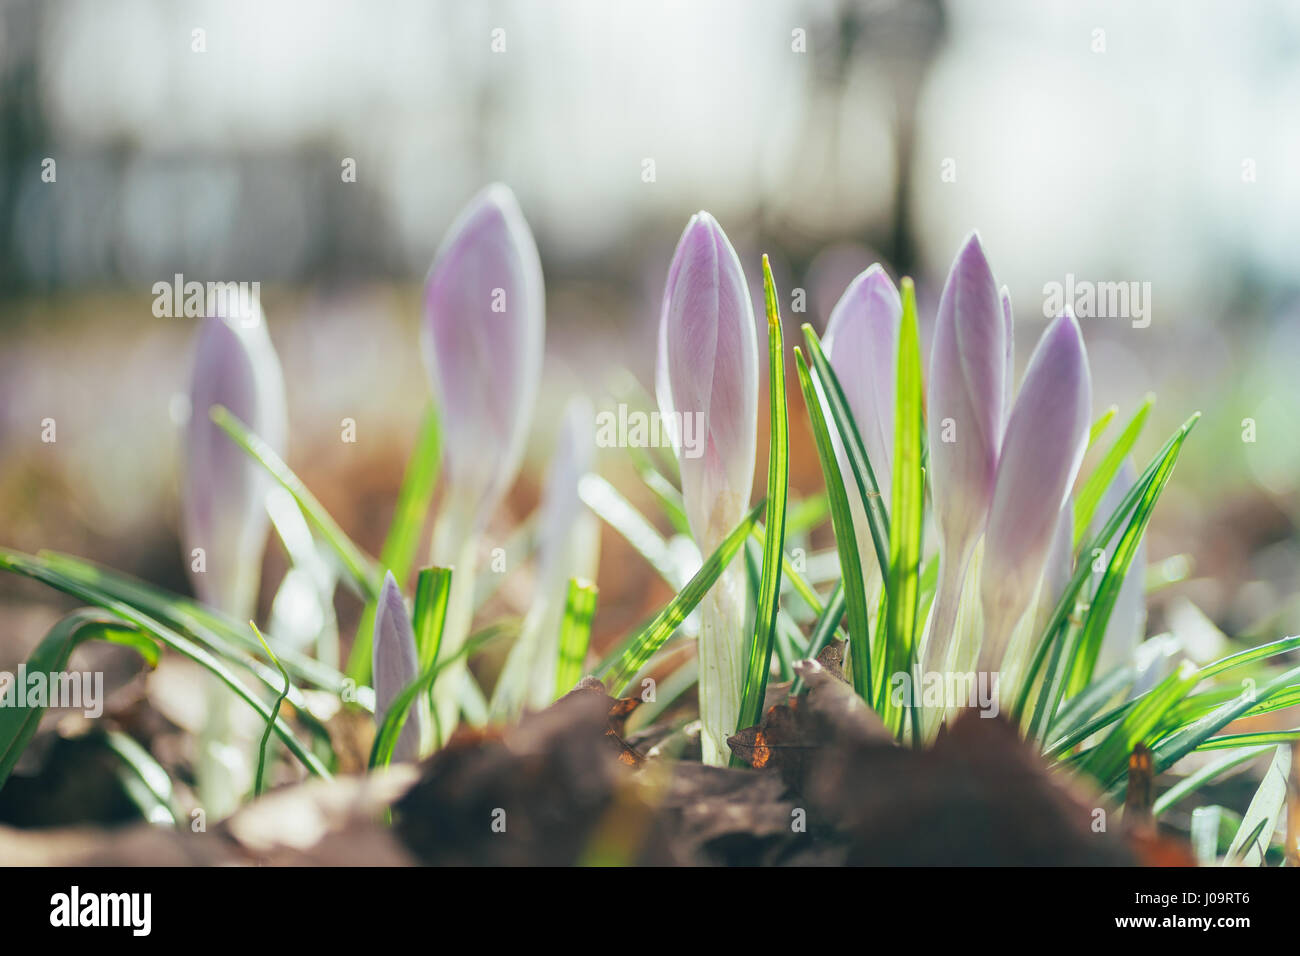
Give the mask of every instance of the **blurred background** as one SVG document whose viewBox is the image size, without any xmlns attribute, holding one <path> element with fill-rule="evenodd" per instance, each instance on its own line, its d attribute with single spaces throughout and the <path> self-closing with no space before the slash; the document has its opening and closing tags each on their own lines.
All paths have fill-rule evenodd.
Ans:
<svg viewBox="0 0 1300 956">
<path fill-rule="evenodd" d="M 529 457 L 500 530 L 532 509 L 565 397 L 581 389 L 601 408 L 652 376 L 654 332 L 668 259 L 690 213 L 707 207 L 727 229 L 757 290 L 760 253 L 772 256 L 790 338 L 804 320 L 820 328 L 850 278 L 874 260 L 917 279 L 925 337 L 951 257 L 975 227 L 1014 300 L 1019 368 L 1044 326 L 1045 285 L 1076 280 L 1150 283 L 1149 327 L 1116 318 L 1084 318 L 1099 412 L 1115 403 L 1124 421 L 1148 391 L 1159 399 L 1138 451 L 1143 462 L 1193 410 L 1204 413 L 1154 519 L 1150 558 L 1188 555 L 1191 579 L 1177 587 L 1230 633 L 1295 631 L 1300 580 L 1300 174 L 1300 6 L 1279 2 L 1058 2 L 1003 0 L 660 2 L 309 2 L 305 0 L 0 0 L 0 543 L 18 548 L 71 550 L 187 592 L 176 532 L 177 451 L 196 320 L 153 316 L 153 284 L 180 274 L 201 281 L 257 281 L 290 391 L 290 463 L 361 545 L 378 549 L 429 389 L 416 347 L 421 278 L 456 211 L 488 181 L 511 184 L 537 237 L 548 285 L 547 367 Z M 620 541 L 606 533 L 598 636 L 633 625 L 667 591 Z M 57 616 L 49 592 L 0 578 L 0 643 L 11 660 Z M 811 445 L 796 433 L 793 483 L 808 492 L 821 485 Z M 627 461 L 612 451 L 600 469 L 635 497 Z M 340 442 L 341 419 L 356 419 L 358 442 Z M 278 543 L 269 547 L 268 577 L 284 570 Z M 42 442 L 43 419 L 57 422 L 57 442 Z M 804 426 L 802 404 L 792 397 L 792 424 Z"/>
</svg>

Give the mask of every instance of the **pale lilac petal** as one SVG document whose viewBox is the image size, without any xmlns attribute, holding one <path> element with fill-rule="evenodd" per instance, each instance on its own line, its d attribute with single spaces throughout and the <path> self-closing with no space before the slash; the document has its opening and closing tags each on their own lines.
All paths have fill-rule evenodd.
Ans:
<svg viewBox="0 0 1300 956">
<path fill-rule="evenodd" d="M 981 658 L 985 666 L 995 664 L 1038 585 L 1059 518 L 1078 471 L 1086 448 L 1091 412 L 1091 384 L 1086 353 L 1079 328 L 1072 315 L 1064 314 L 1051 323 L 1031 357 L 1024 381 L 1008 422 L 987 529 L 982 572 L 982 600 L 985 618 L 985 646 Z"/>
<path fill-rule="evenodd" d="M 752 304 L 740 261 L 718 223 L 705 211 L 691 218 L 679 242 L 670 267 L 662 309 L 659 401 L 682 418 L 673 435 L 680 466 L 684 506 L 693 536 L 702 553 L 711 553 L 744 515 L 752 488 L 756 449 L 758 386 L 758 356 Z M 705 597 L 701 613 L 698 693 L 701 718 L 701 750 L 704 763 L 720 766 L 727 758 L 726 739 L 737 731 L 745 652 L 743 571 L 733 564 Z M 692 447 L 691 434 L 704 437 Z"/>
<path fill-rule="evenodd" d="M 881 265 L 874 264 L 852 281 L 832 311 L 823 344 L 857 425 L 885 507 L 889 507 L 893 453 L 898 341 L 902 310 L 899 293 Z M 841 456 L 841 469 L 846 475 L 849 488 L 853 487 L 846 460 Z"/>
<path fill-rule="evenodd" d="M 381 724 L 397 696 L 419 676 L 417 651 L 413 629 L 400 589 L 392 573 L 387 572 L 376 612 L 372 650 L 373 679 L 376 698 L 375 720 Z M 413 703 L 393 753 L 393 760 L 414 760 L 418 758 L 421 722 L 418 707 Z"/>
<path fill-rule="evenodd" d="M 282 455 L 287 431 L 283 377 L 259 308 L 251 321 L 213 316 L 202 321 L 197 338 L 190 390 L 191 414 L 186 430 L 181 495 L 181 537 L 185 560 L 198 599 L 241 620 L 253 614 L 260 574 L 261 557 L 270 521 L 264 506 L 271 482 L 264 469 L 254 461 L 209 417 L 212 406 L 221 404 Z"/>
<path fill-rule="evenodd" d="M 1073 509 L 1068 496 L 1059 513 L 1049 548 L 1044 573 L 1042 593 L 1042 602 L 1049 613 L 1053 610 L 1063 594 L 1074 572 L 1073 543 Z"/>
<path fill-rule="evenodd" d="M 483 523 L 513 482 L 520 463 L 540 379 L 545 324 L 543 275 L 536 245 L 512 192 L 505 185 L 493 184 L 476 196 L 451 227 L 426 279 L 423 347 L 442 419 L 447 479 L 458 489 L 478 489 L 472 507 L 475 524 Z"/>
<path fill-rule="evenodd" d="M 1014 344 L 1014 325 L 1012 305 L 1008 288 L 1004 285 L 1001 290 L 1000 297 L 1005 323 L 1005 372 L 1003 414 L 1003 429 L 1010 414 L 1014 398 L 1015 385 Z"/>
<path fill-rule="evenodd" d="M 961 561 L 982 528 L 992 496 L 1003 426 L 1006 366 L 1006 318 L 995 281 L 977 235 L 973 233 L 956 257 L 940 300 L 929 369 L 928 414 L 930 471 L 936 520 L 946 552 Z"/>
<path fill-rule="evenodd" d="M 758 383 L 758 357 L 752 305 L 739 259 L 718 223 L 706 211 L 693 216 L 681 237 L 669 271 L 661 319 L 666 376 L 660 399 L 670 401 L 673 412 L 682 416 L 702 415 L 704 441 L 697 458 L 682 440 L 677 442 L 686 510 L 694 537 L 707 554 L 743 515 L 751 493 L 756 450 Z"/>
</svg>

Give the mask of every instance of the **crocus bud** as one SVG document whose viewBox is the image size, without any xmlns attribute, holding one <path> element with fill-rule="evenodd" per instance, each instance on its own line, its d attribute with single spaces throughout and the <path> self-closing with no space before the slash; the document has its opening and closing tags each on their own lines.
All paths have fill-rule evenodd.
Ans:
<svg viewBox="0 0 1300 956">
<path fill-rule="evenodd" d="M 474 566 L 479 534 L 509 488 L 519 468 L 540 379 L 544 342 L 544 290 L 540 261 L 534 240 L 510 189 L 496 183 L 479 193 L 453 224 L 435 258 L 426 283 L 423 345 L 442 421 L 446 492 L 433 543 L 433 563 L 455 568 L 443 632 L 442 652 L 450 655 L 459 650 L 468 635 L 473 616 Z M 454 727 L 465 688 L 465 660 L 453 660 L 437 679 L 433 695 L 441 732 L 448 735 Z"/>
<path fill-rule="evenodd" d="M 588 399 L 577 395 L 566 406 L 556 451 L 548 473 L 539 510 L 537 588 L 519 637 L 511 649 L 492 696 L 493 716 L 514 719 L 525 706 L 540 710 L 553 701 L 560 633 L 562 629 L 569 578 L 595 579 L 599 548 L 599 530 L 593 514 L 579 501 L 579 481 L 592 467 L 595 444 L 594 412 Z"/>
<path fill-rule="evenodd" d="M 269 523 L 265 505 L 272 483 L 268 475 L 209 416 L 213 405 L 224 406 L 281 455 L 288 435 L 284 384 L 279 362 L 268 336 L 260 308 L 243 317 L 212 316 L 204 320 L 198 333 L 190 390 L 191 411 L 186 433 L 182 487 L 181 537 L 195 592 L 201 601 L 241 620 L 253 615 L 260 575 L 261 558 Z"/>
<path fill-rule="evenodd" d="M 972 234 L 954 260 L 940 301 L 929 368 L 928 414 L 930 471 L 936 519 L 947 552 L 967 552 L 982 528 L 992 496 L 1001 440 L 1006 389 L 1007 338 L 1006 317 L 997 286 L 977 234 Z"/>
<path fill-rule="evenodd" d="M 676 424 L 671 433 L 680 465 L 684 506 L 692 534 L 703 553 L 710 554 L 744 515 L 751 493 L 756 451 L 758 384 L 758 353 L 752 306 L 741 265 L 725 233 L 709 213 L 701 212 L 692 217 L 680 239 L 670 267 L 661 316 L 661 366 L 656 375 L 660 406 Z M 727 754 L 725 739 L 735 733 L 743 686 L 745 648 L 743 580 L 733 564 L 704 599 L 701 618 L 699 692 L 704 762 L 719 765 Z M 693 445 L 684 438 L 693 432 L 704 439 Z"/>
<path fill-rule="evenodd" d="M 927 405 L 931 492 L 940 543 L 940 576 L 925 645 L 925 669 L 941 669 L 948 652 L 970 553 L 985 523 L 992 495 L 1004 425 L 1009 356 L 1007 312 L 977 234 L 972 233 L 956 256 L 940 300 L 929 366 Z"/>
<path fill-rule="evenodd" d="M 1092 397 L 1087 357 L 1078 324 L 1068 312 L 1051 322 L 1031 357 L 1019 395 L 1008 420 L 987 527 L 983 562 L 981 594 L 985 626 L 980 658 L 982 670 L 995 670 L 1013 631 L 1037 589 L 1063 507 L 1078 472 L 1087 445 Z"/>
<path fill-rule="evenodd" d="M 881 265 L 874 264 L 852 281 L 831 312 L 823 344 L 859 430 L 885 509 L 889 507 L 894 433 L 898 341 L 902 310 L 899 293 Z M 841 459 L 841 471 L 848 475 L 846 462 Z M 855 493 L 849 499 L 861 506 Z M 853 488 L 851 476 L 846 487 Z"/>
<path fill-rule="evenodd" d="M 509 488 L 519 467 L 541 373 L 545 325 L 543 277 L 536 245 L 510 188 L 496 183 L 481 191 L 452 224 L 426 279 L 423 346 L 442 420 L 447 485 L 456 492 L 456 506 L 466 510 L 469 524 L 480 528 Z"/>
<path fill-rule="evenodd" d="M 758 386 L 758 357 L 752 305 L 742 267 L 725 233 L 711 214 L 701 212 L 692 217 L 680 239 L 670 267 L 661 315 L 662 371 L 658 375 L 660 404 L 682 428 L 674 431 L 675 449 L 680 460 L 685 508 L 694 538 L 707 555 L 745 514 L 751 492 L 756 450 Z M 692 430 L 687 418 L 699 423 L 703 441 L 691 448 L 683 438 Z"/>
<path fill-rule="evenodd" d="M 377 722 L 382 724 L 395 698 L 419 676 L 418 657 L 412 625 L 398 584 L 391 571 L 386 574 L 376 612 L 372 650 L 373 676 L 376 703 L 375 716 Z M 417 760 L 419 755 L 421 720 L 418 707 L 413 702 L 393 752 L 393 760 Z"/>
</svg>

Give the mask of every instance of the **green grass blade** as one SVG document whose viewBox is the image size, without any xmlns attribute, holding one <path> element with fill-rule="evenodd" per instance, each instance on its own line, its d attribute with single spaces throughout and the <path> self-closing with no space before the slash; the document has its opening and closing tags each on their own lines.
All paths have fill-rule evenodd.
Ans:
<svg viewBox="0 0 1300 956">
<path fill-rule="evenodd" d="M 1137 677 L 1137 671 L 1131 667 L 1120 667 L 1092 683 L 1060 709 L 1050 728 L 1050 736 L 1060 737 L 1068 734 L 1096 715 L 1102 706 L 1129 688 Z"/>
<path fill-rule="evenodd" d="M 785 537 L 786 502 L 788 486 L 788 427 L 785 389 L 783 336 L 775 288 L 768 257 L 762 257 L 765 306 L 768 328 L 769 354 L 770 430 L 767 494 L 767 517 L 757 609 L 737 728 L 746 728 L 758 723 L 765 695 L 776 631 Z"/>
<path fill-rule="evenodd" d="M 1229 721 L 1244 716 L 1268 712 L 1286 704 L 1298 688 L 1283 675 L 1252 696 L 1237 693 L 1221 704 L 1228 709 L 1203 725 L 1211 728 L 1199 737 L 1203 742 L 1225 724 L 1223 717 L 1227 713 Z M 1196 672 L 1193 687 L 1222 674 L 1300 648 L 1300 635 L 1236 652 L 1201 668 Z M 1155 688 L 1073 729 L 1044 752 L 1048 758 L 1058 757 L 1097 732 L 1129 713 L 1134 707 L 1148 700 L 1159 688 Z M 1185 700 L 1162 708 L 1158 725 L 1162 742 L 1156 745 L 1156 757 L 1160 756 L 1160 748 L 1175 735 L 1198 724 L 1209 715 L 1196 711 L 1193 719 L 1184 725 L 1169 726 L 1170 718 L 1180 714 Z M 1163 764 L 1157 764 L 1157 771 L 1166 769 L 1173 761 L 1168 760 Z M 1217 698 L 1223 688 L 1219 688 L 1204 697 Z M 1200 747 L 1194 744 L 1182 751 L 1177 757 Z M 1062 723 L 1070 709 L 1066 708 L 1062 713 Z"/>
<path fill-rule="evenodd" d="M 26 661 L 26 672 L 48 674 L 65 670 L 71 654 L 79 645 L 92 640 L 101 640 L 132 647 L 141 653 L 152 667 L 158 662 L 158 646 L 138 629 L 114 615 L 95 609 L 82 609 L 73 612 L 58 621 L 32 651 Z M 4 784 L 36 732 L 47 706 L 24 703 L 0 707 L 0 789 Z"/>
<path fill-rule="evenodd" d="M 174 826 L 178 816 L 182 816 L 175 805 L 172 781 L 167 772 L 144 747 L 123 731 L 108 731 L 103 734 L 104 745 L 121 761 L 117 777 L 129 797 L 149 823 L 164 826 Z"/>
<path fill-rule="evenodd" d="M 260 644 L 231 619 L 189 598 L 172 593 L 132 577 L 79 558 L 55 552 L 43 551 L 29 559 L 103 595 L 132 606 L 175 629 L 192 635 L 228 658 L 232 658 L 240 651 L 266 656 Z M 281 647 L 277 655 L 296 680 L 341 695 L 351 686 L 340 672 L 302 653 Z"/>
<path fill-rule="evenodd" d="M 865 447 L 837 376 L 824 354 L 818 337 L 810 325 L 805 323 L 802 327 L 812 369 L 816 372 L 817 381 L 831 411 L 836 428 L 846 453 L 868 522 L 879 566 L 883 570 L 889 567 L 890 546 L 889 541 L 890 518 L 886 513 L 874 472 L 866 454 Z"/>
<path fill-rule="evenodd" d="M 1229 770 L 1256 758 L 1273 748 L 1266 746 L 1245 748 L 1199 768 L 1195 773 L 1187 776 L 1171 787 L 1154 802 L 1153 813 L 1157 817 L 1189 795 Z"/>
<path fill-rule="evenodd" d="M 655 653 L 683 622 L 717 580 L 730 562 L 741 549 L 765 503 L 760 501 L 729 534 L 686 585 L 633 640 L 618 658 L 600 677 L 615 696 L 621 694 Z"/>
<path fill-rule="evenodd" d="M 579 497 L 594 513 L 622 536 L 656 571 L 671 587 L 678 588 L 685 582 L 678 563 L 667 543 L 650 522 L 606 480 L 593 473 L 588 473 L 579 480 Z"/>
<path fill-rule="evenodd" d="M 1105 431 L 1118 412 L 1118 406 L 1112 405 L 1093 423 L 1090 429 L 1088 444 L 1089 450 L 1094 445 Z"/>
<path fill-rule="evenodd" d="M 268 748 L 274 725 L 284 701 L 288 695 L 291 685 L 290 676 L 278 659 L 254 622 L 250 621 L 250 626 L 264 649 L 279 670 L 284 682 L 284 687 L 274 702 L 259 747 L 254 789 L 254 796 L 260 796 L 264 791 L 264 775 Z"/>
<path fill-rule="evenodd" d="M 1061 652 L 1061 642 L 1068 637 L 1066 625 L 1073 611 L 1078 594 L 1092 572 L 1090 561 L 1079 561 L 1074 574 L 1051 615 L 1020 688 L 1012 713 L 1015 723 L 1021 721 L 1039 673 L 1050 654 L 1053 664 L 1042 683 L 1029 731 L 1031 739 L 1042 742 L 1058 708 L 1072 661 L 1071 656 Z M 1090 554 L 1097 549 L 1103 549 L 1155 485 L 1161 475 L 1168 476 L 1188 435 L 1200 417 L 1199 412 L 1189 418 L 1166 442 L 1116 508 L 1101 530 L 1092 540 L 1084 553 Z"/>
<path fill-rule="evenodd" d="M 386 539 L 381 550 L 379 566 L 392 572 L 399 585 L 405 586 L 415 562 L 424 526 L 437 482 L 441 456 L 441 425 L 437 409 L 431 406 L 425 415 L 414 450 L 409 458 Z M 347 675 L 359 683 L 368 683 L 371 678 L 373 630 L 378 599 L 371 597 L 367 601 L 360 620 L 346 667 Z"/>
<path fill-rule="evenodd" d="M 263 720 L 272 720 L 270 709 L 243 685 L 218 657 L 161 622 L 130 605 L 109 597 L 93 588 L 65 577 L 34 558 L 0 548 L 0 569 L 5 569 L 37 580 L 87 603 L 98 606 L 156 638 L 163 644 L 209 671 L 258 713 Z M 315 775 L 329 777 L 329 772 L 316 756 L 299 742 L 285 723 L 278 717 L 273 720 L 275 731 L 297 759 Z M 299 700 L 302 695 L 294 688 Z"/>
<path fill-rule="evenodd" d="M 1200 680 L 1199 671 L 1189 662 L 1185 661 L 1154 688 L 1138 700 L 1100 744 L 1090 750 L 1079 765 L 1079 771 L 1088 773 L 1104 784 L 1109 784 L 1116 775 L 1124 773 L 1130 755 L 1137 744 L 1144 742 L 1157 727 L 1164 712 L 1184 697 Z"/>
<path fill-rule="evenodd" d="M 1072 545 L 1077 548 L 1091 522 L 1095 512 L 1105 493 L 1112 484 L 1124 461 L 1129 455 L 1146 422 L 1155 399 L 1153 395 L 1148 394 L 1132 418 L 1090 475 L 1082 484 L 1073 504 L 1073 528 Z"/>
<path fill-rule="evenodd" d="M 1262 866 L 1268 845 L 1286 802 L 1292 757 L 1291 746 L 1287 744 L 1278 747 L 1261 783 L 1250 803 L 1226 855 L 1225 862 L 1257 866 Z"/>
<path fill-rule="evenodd" d="M 227 409 L 220 405 L 214 405 L 210 410 L 211 419 L 294 497 L 308 519 L 339 559 L 347 574 L 347 578 L 358 593 L 368 600 L 378 599 L 382 579 L 379 566 L 348 537 L 299 478 L 288 467 L 275 451 Z"/>
<path fill-rule="evenodd" d="M 598 589 L 594 583 L 571 577 L 568 586 L 564 615 L 561 627 L 556 670 L 555 697 L 559 698 L 573 689 L 583 675 L 583 668 L 590 642 L 591 630 L 598 599 Z"/>
<path fill-rule="evenodd" d="M 1099 731 L 1128 715 L 1146 695 L 1126 701 L 1080 725 L 1064 737 L 1059 739 L 1043 752 L 1047 759 L 1061 759 L 1077 746 Z M 1079 758 L 1085 757 L 1087 753 L 1080 753 Z"/>
<path fill-rule="evenodd" d="M 800 350 L 795 347 L 796 365 L 817 448 L 832 513 L 832 521 L 840 562 L 841 576 L 848 616 L 848 628 L 852 678 L 856 692 L 871 705 L 874 701 L 872 678 L 868 609 L 862 569 L 847 495 L 836 459 L 829 430 L 808 367 Z M 880 567 L 888 568 L 887 558 Z"/>
<path fill-rule="evenodd" d="M 659 471 L 650 455 L 637 446 L 629 446 L 628 453 L 637 472 L 642 481 L 655 496 L 668 519 L 677 533 L 689 535 L 689 524 L 685 511 L 681 492 L 672 482 Z"/>
<path fill-rule="evenodd" d="M 438 657 L 449 599 L 453 569 L 445 567 L 428 567 L 421 570 L 418 576 L 412 615 L 420 672 L 426 671 Z"/>
<path fill-rule="evenodd" d="M 1223 705 L 1203 717 L 1165 737 L 1152 748 L 1156 772 L 1161 772 L 1193 750 L 1197 749 L 1221 729 L 1271 697 L 1275 693 L 1286 689 L 1300 678 L 1300 666 L 1286 671 L 1252 695 L 1243 694 L 1237 699 Z M 1203 670 L 1199 676 L 1204 676 Z"/>
<path fill-rule="evenodd" d="M 1172 474 L 1175 458 L 1171 457 L 1166 466 L 1159 471 L 1138 504 L 1129 523 L 1114 550 L 1086 615 L 1066 692 L 1070 696 L 1077 694 L 1091 681 L 1114 605 L 1144 536 L 1156 503 Z"/>
<path fill-rule="evenodd" d="M 1265 660 L 1269 658 L 1300 649 L 1300 634 L 1242 650 L 1227 656 L 1205 666 L 1202 670 L 1203 679 L 1208 679 L 1237 668 Z"/>
<path fill-rule="evenodd" d="M 1197 747 L 1198 752 L 1246 747 L 1289 744 L 1300 738 L 1300 730 L 1257 732 L 1225 735 L 1210 738 Z"/>
<path fill-rule="evenodd" d="M 906 718 L 896 712 L 889 686 L 896 674 L 911 677 L 915 652 L 924 508 L 924 472 L 922 465 L 923 404 L 921 362 L 914 285 L 909 278 L 902 279 L 903 308 L 897 359 L 897 389 L 891 513 L 889 580 L 883 653 L 884 663 L 882 678 L 877 684 L 878 709 L 884 722 L 901 736 Z M 911 717 L 914 730 L 920 731 L 913 694 Z"/>
</svg>

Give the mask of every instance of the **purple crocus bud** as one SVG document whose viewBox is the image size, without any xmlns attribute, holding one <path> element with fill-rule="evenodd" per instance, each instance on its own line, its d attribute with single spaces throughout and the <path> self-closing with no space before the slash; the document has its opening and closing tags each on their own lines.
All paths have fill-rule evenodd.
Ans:
<svg viewBox="0 0 1300 956">
<path fill-rule="evenodd" d="M 831 312 L 823 344 L 857 425 L 886 510 L 889 504 L 894 434 L 898 338 L 902 312 L 902 303 L 897 289 L 880 264 L 874 264 L 852 281 Z M 846 462 L 841 460 L 841 471 L 848 475 Z M 860 502 L 855 495 L 850 500 Z"/>
<path fill-rule="evenodd" d="M 977 233 L 972 233 L 956 256 L 939 303 L 928 376 L 928 422 L 931 489 L 940 541 L 940 578 L 926 643 L 926 668 L 938 668 L 947 654 L 970 553 L 984 525 L 992 497 L 1004 424 L 1008 351 L 1008 316 Z"/>
<path fill-rule="evenodd" d="M 376 700 L 375 716 L 378 723 L 382 723 L 397 696 L 419 676 L 418 657 L 412 625 L 398 584 L 391 571 L 386 574 L 376 612 L 372 649 L 373 677 Z M 393 752 L 393 760 L 409 761 L 418 759 L 421 729 L 419 707 L 413 703 Z"/>
<path fill-rule="evenodd" d="M 680 239 L 669 270 L 661 316 L 660 363 L 656 379 L 660 406 L 673 423 L 671 433 L 680 465 L 684 506 L 693 536 L 702 553 L 709 554 L 744 515 L 751 494 L 756 450 L 758 387 L 758 353 L 752 305 L 739 259 L 719 224 L 705 211 L 692 217 Z M 719 765 L 727 756 L 726 738 L 736 733 L 744 670 L 744 587 L 740 568 L 733 564 L 705 598 L 701 614 L 699 691 L 704 762 Z"/>
<path fill-rule="evenodd" d="M 758 392 L 758 357 L 752 305 L 743 271 L 731 243 L 715 219 L 705 211 L 692 217 L 679 241 L 670 267 L 661 315 L 661 339 L 664 362 L 656 380 L 664 387 L 658 400 L 674 422 L 674 445 L 680 461 L 685 507 L 693 536 L 706 554 L 711 551 L 743 516 L 749 501 L 755 464 Z"/>
<path fill-rule="evenodd" d="M 272 484 L 267 474 L 209 416 L 213 405 L 222 405 L 282 455 L 288 431 L 283 376 L 259 307 L 254 312 L 242 318 L 208 317 L 198 331 L 190 393 L 190 414 L 185 440 L 182 486 L 181 539 L 195 592 L 201 601 L 240 620 L 252 617 L 260 578 L 261 556 L 270 522 L 264 505 Z"/>
<path fill-rule="evenodd" d="M 1092 390 L 1086 353 L 1077 321 L 1067 312 L 1051 322 L 1031 357 L 1021 390 L 1007 424 L 986 533 L 981 590 L 985 629 L 980 658 L 982 671 L 995 669 L 1014 630 L 1036 592 L 1059 519 L 1086 450 L 1090 421 Z"/>
<path fill-rule="evenodd" d="M 423 341 L 425 356 L 442 419 L 447 484 L 456 492 L 457 507 L 466 509 L 471 526 L 479 529 L 507 491 L 519 467 L 541 373 L 545 327 L 543 278 L 537 247 L 510 188 L 495 183 L 479 193 L 452 224 L 434 260 L 426 281 Z"/>
</svg>

